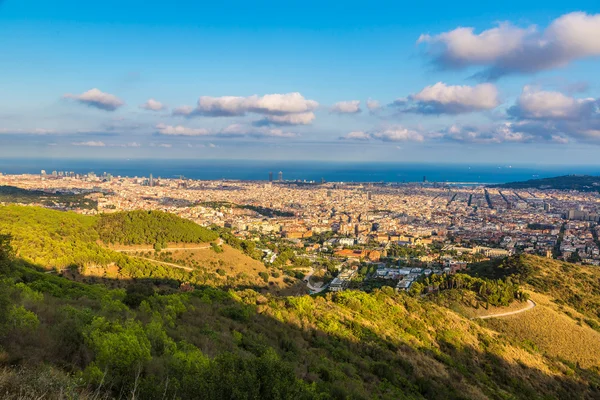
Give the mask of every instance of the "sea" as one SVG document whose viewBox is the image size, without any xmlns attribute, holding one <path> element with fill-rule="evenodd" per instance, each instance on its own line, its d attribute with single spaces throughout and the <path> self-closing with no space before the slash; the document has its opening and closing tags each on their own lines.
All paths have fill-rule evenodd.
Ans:
<svg viewBox="0 0 600 400">
<path fill-rule="evenodd" d="M 92 172 L 99 175 L 105 172 L 114 176 L 147 177 L 152 174 L 154 178 L 177 178 L 181 177 L 199 180 L 238 180 L 267 181 L 271 171 L 276 181 L 280 171 L 284 181 L 331 182 L 379 182 L 392 183 L 429 182 L 475 184 L 511 182 L 573 174 L 582 175 L 600 175 L 600 164 L 595 166 L 507 165 L 477 164 L 407 163 L 375 162 L 352 162 L 228 160 L 142 159 L 91 159 L 87 160 L 65 159 L 0 159 L 0 173 L 9 174 L 39 174 L 43 169 L 49 174 L 53 171 L 70 171 L 80 174 Z"/>
</svg>

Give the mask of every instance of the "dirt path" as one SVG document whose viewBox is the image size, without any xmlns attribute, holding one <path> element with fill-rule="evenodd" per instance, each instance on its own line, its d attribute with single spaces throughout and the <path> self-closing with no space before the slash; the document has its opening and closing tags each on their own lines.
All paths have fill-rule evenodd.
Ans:
<svg viewBox="0 0 600 400">
<path fill-rule="evenodd" d="M 494 314 L 485 315 L 472 318 L 473 319 L 485 319 L 502 317 L 509 316 L 517 314 L 533 309 L 536 305 L 537 304 L 533 301 L 531 300 L 527 300 L 528 304 L 525 308 L 518 310 L 509 312 Z"/>
<path fill-rule="evenodd" d="M 192 271 L 195 269 L 171 263 L 156 260 L 139 256 L 129 256 L 136 258 L 156 263 L 163 265 L 170 266 L 170 267 L 182 269 L 188 271 Z"/>
<path fill-rule="evenodd" d="M 212 246 L 208 245 L 202 245 L 204 246 L 188 247 L 173 247 L 175 248 L 168 247 L 161 250 L 163 251 L 170 251 L 191 250 L 195 250 L 208 249 Z M 113 249 L 113 251 L 115 251 L 123 253 L 131 253 L 149 251 L 154 251 L 154 248 L 150 248 L 144 249 L 140 248 L 138 249 Z"/>
</svg>

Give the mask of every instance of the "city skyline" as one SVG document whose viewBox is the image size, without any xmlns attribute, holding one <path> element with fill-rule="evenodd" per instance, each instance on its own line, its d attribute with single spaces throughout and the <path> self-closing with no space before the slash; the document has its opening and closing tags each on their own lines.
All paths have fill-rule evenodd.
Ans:
<svg viewBox="0 0 600 400">
<path fill-rule="evenodd" d="M 596 164 L 600 140 L 600 95 L 596 71 L 600 65 L 600 6 L 593 1 L 506 3 L 501 5 L 469 4 L 457 7 L 437 2 L 426 8 L 379 3 L 367 9 L 349 3 L 290 3 L 283 6 L 267 2 L 231 4 L 232 13 L 214 6 L 175 2 L 169 4 L 133 1 L 123 4 L 112 1 L 87 6 L 68 0 L 48 4 L 33 0 L 0 2 L 0 34 L 7 39 L 0 44 L 4 56 L 0 64 L 0 157 L 94 158 L 233 159 L 432 162 L 471 163 Z"/>
</svg>

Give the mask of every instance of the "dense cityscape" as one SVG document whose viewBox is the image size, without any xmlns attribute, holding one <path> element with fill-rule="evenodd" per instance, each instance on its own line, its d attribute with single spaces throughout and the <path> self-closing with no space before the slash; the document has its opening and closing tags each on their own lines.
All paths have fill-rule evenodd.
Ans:
<svg viewBox="0 0 600 400">
<path fill-rule="evenodd" d="M 203 225 L 227 228 L 239 238 L 257 241 L 261 238 L 270 238 L 291 246 L 318 267 L 318 260 L 328 260 L 336 265 L 336 270 L 316 282 L 306 280 L 311 291 L 342 290 L 353 284 L 362 270 L 362 281 L 394 282 L 397 289 L 407 290 L 415 280 L 433 273 L 452 273 L 465 268 L 469 263 L 523 253 L 591 265 L 600 265 L 599 234 L 600 195 L 596 192 L 572 192 L 549 190 L 488 188 L 480 185 L 453 185 L 424 182 L 403 184 L 363 183 L 340 183 L 285 181 L 280 171 L 275 179 L 271 171 L 265 181 L 202 181 L 145 177 L 114 177 L 106 173 L 99 175 L 41 171 L 40 175 L 2 175 L 0 185 L 53 193 L 79 195 L 98 203 L 96 208 L 81 208 L 77 205 L 51 204 L 50 208 L 67 209 L 86 214 L 136 210 L 159 210 L 169 212 Z M 277 259 L 277 251 L 264 248 L 263 260 L 267 265 Z"/>
</svg>

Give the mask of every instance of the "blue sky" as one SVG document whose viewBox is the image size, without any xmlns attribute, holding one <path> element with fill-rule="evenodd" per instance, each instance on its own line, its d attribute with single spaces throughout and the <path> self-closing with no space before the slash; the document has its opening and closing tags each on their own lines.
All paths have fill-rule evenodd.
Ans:
<svg viewBox="0 0 600 400">
<path fill-rule="evenodd" d="M 600 4 L 596 1 L 410 2 L 264 2 L 112 1 L 93 2 L 69 1 L 0 0 L 0 157 L 201 158 L 514 163 L 533 164 L 597 164 L 600 147 L 600 77 Z"/>
</svg>

